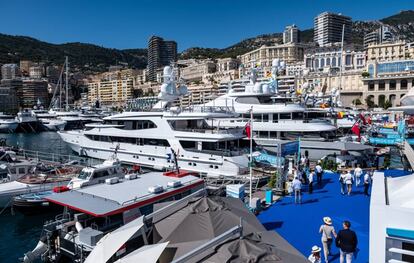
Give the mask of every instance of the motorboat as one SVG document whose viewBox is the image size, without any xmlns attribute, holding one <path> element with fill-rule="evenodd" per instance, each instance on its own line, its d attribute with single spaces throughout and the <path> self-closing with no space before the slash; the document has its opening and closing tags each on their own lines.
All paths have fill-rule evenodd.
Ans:
<svg viewBox="0 0 414 263">
<path fill-rule="evenodd" d="M 5 133 L 12 133 L 16 130 L 18 126 L 18 122 L 14 116 L 10 115 L 6 115 L 2 113 L 0 113 L 0 132 Z"/>
<path fill-rule="evenodd" d="M 117 157 L 123 162 L 130 164 L 136 164 L 158 170 L 166 170 L 175 168 L 175 159 L 181 169 L 197 172 L 202 175 L 219 178 L 228 177 L 239 178 L 247 175 L 248 169 L 248 159 L 245 153 L 246 145 L 242 129 L 234 128 L 218 128 L 211 125 L 215 119 L 236 117 L 231 109 L 225 107 L 195 106 L 184 108 L 171 106 L 172 102 L 179 97 L 176 88 L 171 67 L 166 67 L 165 82 L 161 88 L 160 100 L 151 111 L 137 111 L 125 112 L 104 118 L 105 124 L 91 124 L 84 130 L 62 131 L 57 134 L 76 152 L 80 155 L 104 160 L 110 157 L 117 148 Z M 185 89 L 180 87 L 181 93 Z"/>
<path fill-rule="evenodd" d="M 44 130 L 44 129 L 40 122 L 35 115 L 34 116 L 31 109 L 24 109 L 20 111 L 17 114 L 16 120 L 17 120 L 19 124 L 17 129 L 16 130 L 16 131 L 23 132 L 36 132 Z"/>
<path fill-rule="evenodd" d="M 98 165 L 83 168 L 77 176 L 73 177 L 67 185 L 63 187 L 58 187 L 48 191 L 33 193 L 28 193 L 16 196 L 13 199 L 13 206 L 19 211 L 25 214 L 32 214 L 54 209 L 58 208 L 58 206 L 54 206 L 45 199 L 46 198 L 52 195 L 63 191 L 82 188 L 100 183 L 104 183 L 106 179 L 111 178 L 118 177 L 120 178 L 125 176 L 125 171 L 121 166 L 121 164 L 117 158 L 111 158 Z"/>
<path fill-rule="evenodd" d="M 46 130 L 53 131 L 64 130 L 65 127 L 67 122 L 65 120 L 57 119 L 55 114 L 48 111 L 44 109 L 40 108 L 41 109 L 34 109 L 32 110 L 32 114 L 37 117 L 37 118 L 45 128 Z"/>
<path fill-rule="evenodd" d="M 0 184 L 0 207 L 9 207 L 12 203 L 12 198 L 15 196 L 27 193 L 34 193 L 47 191 L 53 189 L 54 187 L 67 185 L 70 180 L 79 172 L 79 168 L 72 166 L 63 166 L 65 167 L 55 168 L 55 169 L 43 172 L 30 171 L 28 174 L 21 176 L 22 175 L 17 173 L 18 177 L 15 181 L 9 176 L 8 180 Z"/>
<path fill-rule="evenodd" d="M 60 206 L 63 213 L 53 220 L 44 224 L 43 233 L 37 246 L 30 252 L 25 254 L 24 262 L 32 262 L 43 254 L 45 261 L 54 261 L 54 258 L 59 258 L 63 261 L 71 262 L 80 257 L 86 258 L 104 235 L 123 226 L 128 226 L 128 224 L 144 215 L 150 215 L 154 210 L 155 204 L 190 198 L 205 191 L 204 180 L 186 171 L 181 170 L 166 173 L 158 172 L 150 172 L 133 176 L 127 175 L 121 179 L 117 177 L 106 179 L 104 183 L 59 193 L 46 198 L 47 201 Z M 142 236 L 137 234 L 132 244 L 141 244 Z M 118 247 L 118 256 L 125 254 L 125 249 Z M 38 253 L 48 248 L 51 253 Z M 97 262 L 92 260 L 88 261 Z"/>
</svg>

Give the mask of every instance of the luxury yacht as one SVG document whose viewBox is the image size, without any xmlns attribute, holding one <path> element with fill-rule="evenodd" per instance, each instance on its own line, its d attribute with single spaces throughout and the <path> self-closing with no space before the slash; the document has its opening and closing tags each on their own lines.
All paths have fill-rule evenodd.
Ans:
<svg viewBox="0 0 414 263">
<path fill-rule="evenodd" d="M 117 148 L 117 156 L 123 162 L 135 164 L 160 170 L 172 169 L 178 161 L 178 167 L 185 170 L 197 172 L 203 175 L 214 177 L 238 177 L 247 173 L 248 169 L 248 159 L 244 151 L 246 142 L 243 138 L 243 129 L 231 128 L 219 128 L 212 126 L 213 119 L 235 117 L 234 113 L 229 107 L 195 106 L 187 108 L 170 107 L 171 102 L 187 92 L 185 86 L 181 86 L 177 92 L 174 80 L 174 75 L 170 67 L 165 67 L 164 72 L 164 83 L 161 87 L 160 100 L 154 107 L 152 111 L 146 112 L 126 112 L 104 118 L 106 124 L 91 124 L 84 130 L 64 131 L 58 132 L 62 139 L 78 154 L 99 159 L 107 159 Z"/>
<path fill-rule="evenodd" d="M 0 132 L 2 132 L 11 133 L 15 131 L 18 126 L 18 122 L 14 116 L 10 115 L 5 115 L 2 113 L 0 113 Z"/>
<path fill-rule="evenodd" d="M 66 125 L 66 121 L 65 120 L 57 119 L 55 114 L 51 113 L 48 111 L 44 109 L 40 108 L 41 109 L 34 109 L 32 110 L 32 114 L 36 117 L 45 128 L 46 130 L 55 131 L 62 130 L 64 129 Z"/>
</svg>

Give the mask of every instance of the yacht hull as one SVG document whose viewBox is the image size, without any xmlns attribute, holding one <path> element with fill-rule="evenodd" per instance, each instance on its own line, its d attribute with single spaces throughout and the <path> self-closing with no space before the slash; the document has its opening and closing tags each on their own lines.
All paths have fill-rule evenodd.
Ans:
<svg viewBox="0 0 414 263">
<path fill-rule="evenodd" d="M 71 149 L 80 155 L 103 160 L 110 158 L 119 144 L 116 157 L 124 163 L 134 164 L 158 170 L 168 170 L 175 169 L 174 162 L 166 157 L 171 154 L 171 147 L 156 146 L 158 147 L 141 146 L 119 143 L 99 142 L 93 141 L 84 136 L 82 131 L 71 131 L 69 132 L 58 132 L 63 141 L 67 142 Z M 180 148 L 178 163 L 180 168 L 186 170 L 196 172 L 206 176 L 220 178 L 229 177 L 240 178 L 247 175 L 248 167 L 248 160 L 246 155 L 234 156 L 222 156 L 206 154 L 196 152 L 186 151 Z"/>
<path fill-rule="evenodd" d="M 14 123 L 0 123 L 0 133 L 10 133 L 14 132 L 17 128 L 18 127 L 18 123 L 16 122 Z"/>
</svg>

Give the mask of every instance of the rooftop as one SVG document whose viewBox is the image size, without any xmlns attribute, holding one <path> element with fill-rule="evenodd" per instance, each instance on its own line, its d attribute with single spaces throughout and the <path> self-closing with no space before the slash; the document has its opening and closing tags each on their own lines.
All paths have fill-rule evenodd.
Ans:
<svg viewBox="0 0 414 263">
<path fill-rule="evenodd" d="M 180 191 L 185 191 L 193 186 L 202 184 L 203 180 L 191 175 L 179 178 L 164 175 L 160 172 L 151 172 L 140 175 L 137 179 L 129 180 L 123 180 L 118 183 L 110 184 L 105 183 L 53 195 L 47 198 L 47 200 L 60 205 L 95 216 L 105 216 L 118 213 L 124 210 L 143 205 L 152 202 Z M 162 186 L 164 191 L 157 194 L 149 192 L 149 187 Z M 182 182 L 180 186 L 174 188 L 167 185 L 170 182 L 178 182 Z"/>
</svg>

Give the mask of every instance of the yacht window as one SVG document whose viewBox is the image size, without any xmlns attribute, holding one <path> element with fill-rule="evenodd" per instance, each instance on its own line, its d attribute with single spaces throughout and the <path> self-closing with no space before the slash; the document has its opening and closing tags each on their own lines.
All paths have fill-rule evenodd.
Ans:
<svg viewBox="0 0 414 263">
<path fill-rule="evenodd" d="M 273 114 L 273 122 L 278 122 L 279 116 L 278 114 Z"/>
<path fill-rule="evenodd" d="M 268 138 L 268 131 L 259 131 L 259 137 L 262 138 Z"/>
<path fill-rule="evenodd" d="M 263 114 L 263 120 L 262 118 L 263 122 L 268 122 L 269 120 L 269 115 L 267 114 Z"/>
<path fill-rule="evenodd" d="M 182 147 L 187 149 L 190 148 L 196 148 L 196 142 L 194 141 L 180 141 L 180 143 Z"/>
<path fill-rule="evenodd" d="M 91 172 L 85 171 L 83 171 L 83 170 L 79 173 L 78 178 L 84 180 L 88 178 L 91 174 Z"/>
<path fill-rule="evenodd" d="M 106 142 L 110 142 L 110 139 L 109 138 L 111 137 L 107 136 L 100 136 L 100 141 Z"/>
<path fill-rule="evenodd" d="M 143 144 L 145 145 L 149 145 L 160 146 L 169 147 L 170 145 L 168 141 L 167 140 L 159 139 L 143 139 Z"/>
<path fill-rule="evenodd" d="M 236 102 L 244 104 L 260 104 L 259 99 L 256 97 L 240 97 L 236 99 Z"/>
<path fill-rule="evenodd" d="M 272 138 L 277 138 L 277 132 L 273 131 L 270 131 L 269 133 L 269 137 Z"/>
<path fill-rule="evenodd" d="M 254 114 L 253 117 L 254 121 L 259 122 L 263 121 L 262 120 L 262 114 Z"/>
<path fill-rule="evenodd" d="M 19 173 L 20 174 L 25 174 L 25 168 L 23 167 L 21 167 L 18 169 Z"/>
<path fill-rule="evenodd" d="M 280 113 L 280 119 L 291 119 L 291 113 Z"/>
<path fill-rule="evenodd" d="M 108 171 L 106 170 L 102 170 L 104 171 L 98 171 L 94 173 L 93 178 L 99 178 L 104 177 L 109 175 Z"/>
<path fill-rule="evenodd" d="M 11 168 L 10 171 L 11 174 L 16 174 L 16 168 Z"/>
<path fill-rule="evenodd" d="M 297 120 L 303 119 L 303 112 L 293 112 L 292 115 L 293 115 L 292 119 Z"/>
</svg>

